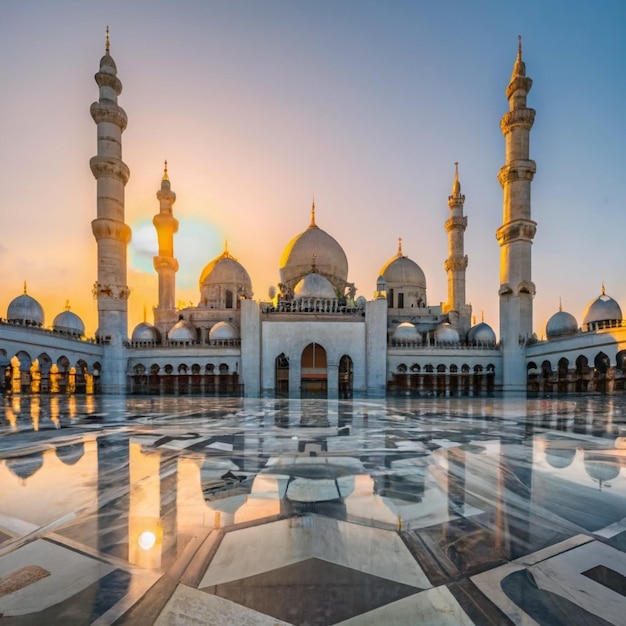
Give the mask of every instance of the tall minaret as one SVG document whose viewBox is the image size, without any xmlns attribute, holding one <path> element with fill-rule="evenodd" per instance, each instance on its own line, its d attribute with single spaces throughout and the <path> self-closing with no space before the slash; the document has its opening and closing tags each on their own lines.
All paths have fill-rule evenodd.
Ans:
<svg viewBox="0 0 626 626">
<path fill-rule="evenodd" d="M 465 197 L 461 192 L 461 187 L 458 174 L 458 163 L 455 163 L 455 172 L 451 195 L 448 199 L 448 205 L 451 212 L 449 218 L 445 223 L 445 227 L 448 234 L 448 257 L 444 264 L 448 280 L 448 298 L 443 308 L 444 313 L 455 311 L 458 315 L 458 320 L 451 319 L 459 329 L 461 336 L 469 329 L 471 321 L 471 308 L 465 302 L 466 292 L 466 270 L 468 263 L 468 258 L 464 253 L 464 235 L 467 225 L 467 218 L 463 213 L 463 209 Z"/>
<path fill-rule="evenodd" d="M 101 59 L 99 72 L 94 76 L 99 88 L 99 100 L 91 105 L 91 115 L 97 126 L 97 155 L 90 160 L 90 166 L 97 183 L 97 218 L 92 221 L 92 230 L 97 242 L 97 279 L 93 291 L 98 303 L 98 326 L 97 337 L 103 342 L 122 345 L 127 339 L 127 299 L 129 295 L 126 260 L 127 246 L 131 237 L 131 230 L 124 220 L 124 188 L 129 178 L 129 169 L 121 158 L 121 135 L 127 124 L 126 112 L 117 104 L 117 96 L 122 92 L 122 85 L 118 78 L 116 65 L 109 52 L 109 37 L 107 28 L 105 54 Z"/>
<path fill-rule="evenodd" d="M 158 242 L 158 255 L 153 258 L 154 267 L 158 274 L 158 282 L 159 294 L 158 305 L 154 310 L 154 317 L 155 325 L 163 337 L 177 321 L 177 311 L 175 305 L 175 275 L 179 267 L 178 262 L 174 255 L 174 235 L 178 230 L 178 222 L 173 215 L 173 205 L 176 199 L 176 195 L 171 189 L 167 168 L 167 161 L 165 161 L 164 170 L 161 186 L 156 195 L 160 203 L 160 212 L 152 219 L 157 232 Z"/>
<path fill-rule="evenodd" d="M 501 249 L 500 262 L 500 335 L 503 353 L 503 391 L 526 391 L 525 344 L 532 335 L 532 306 L 535 289 L 531 276 L 531 251 L 537 223 L 531 220 L 531 185 L 536 169 L 535 162 L 529 158 L 529 145 L 530 133 L 536 112 L 526 106 L 527 95 L 532 85 L 532 80 L 526 76 L 525 64 L 522 60 L 522 49 L 520 36 L 517 56 L 506 94 L 511 109 L 500 119 L 506 147 L 505 164 L 500 170 L 498 178 L 503 189 L 503 224 L 495 233 Z"/>
</svg>

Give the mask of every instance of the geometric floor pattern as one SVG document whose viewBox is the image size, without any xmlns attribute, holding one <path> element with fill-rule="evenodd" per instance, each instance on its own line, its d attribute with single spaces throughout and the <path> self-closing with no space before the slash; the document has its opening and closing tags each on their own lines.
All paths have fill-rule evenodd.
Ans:
<svg viewBox="0 0 626 626">
<path fill-rule="evenodd" d="M 13 396 L 0 404 L 0 624 L 14 626 L 49 624 L 159 624 L 351 625 L 408 624 L 464 625 L 623 625 L 626 603 L 626 395 L 519 400 L 474 398 L 445 399 L 421 398 L 356 399 L 347 401 L 201 398 L 102 398 Z"/>
</svg>

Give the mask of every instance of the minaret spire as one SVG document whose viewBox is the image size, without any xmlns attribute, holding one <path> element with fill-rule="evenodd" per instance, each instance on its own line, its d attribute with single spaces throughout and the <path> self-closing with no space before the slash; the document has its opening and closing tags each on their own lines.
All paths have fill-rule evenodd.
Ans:
<svg viewBox="0 0 626 626">
<path fill-rule="evenodd" d="M 95 77 L 99 90 L 99 100 L 91 105 L 90 113 L 97 126 L 97 155 L 90 160 L 91 170 L 97 182 L 97 217 L 92 222 L 92 230 L 98 246 L 98 273 L 93 292 L 98 304 L 98 315 L 99 325 L 96 338 L 104 342 L 121 346 L 127 339 L 127 300 L 130 291 L 127 285 L 127 268 L 126 263 L 127 247 L 131 237 L 131 230 L 124 220 L 124 189 L 129 177 L 129 169 L 122 160 L 121 137 L 127 125 L 127 115 L 117 102 L 123 86 L 117 76 L 117 67 L 109 53 L 109 35 L 107 27 L 105 45 L 105 55 L 101 58 L 99 70 Z M 102 384 L 108 384 L 103 377 Z"/>
<path fill-rule="evenodd" d="M 454 311 L 458 314 L 450 318 L 457 326 L 461 336 L 471 327 L 471 307 L 466 302 L 466 270 L 468 263 L 468 258 L 464 253 L 464 233 L 467 227 L 467 218 L 463 213 L 465 197 L 461 192 L 461 186 L 459 178 L 458 162 L 455 162 L 455 170 L 452 187 L 452 193 L 448 198 L 448 204 L 450 211 L 450 215 L 444 226 L 448 235 L 448 257 L 444 264 L 448 280 L 448 296 L 442 310 L 446 313 Z"/>
<path fill-rule="evenodd" d="M 503 352 L 503 391 L 525 392 L 526 386 L 525 344 L 532 337 L 534 284 L 532 280 L 531 261 L 532 243 L 536 230 L 536 223 L 531 218 L 531 185 L 536 169 L 535 163 L 529 156 L 530 132 L 534 122 L 535 111 L 526 105 L 527 96 L 532 86 L 532 80 L 526 76 L 526 69 L 522 57 L 521 36 L 512 74 L 505 94 L 509 102 L 509 111 L 503 115 L 500 125 L 505 139 L 505 163 L 497 176 L 503 190 L 503 223 L 495 234 L 501 248 L 500 263 L 500 334 Z"/>
<path fill-rule="evenodd" d="M 178 222 L 173 215 L 173 205 L 176 200 L 176 195 L 171 189 L 171 184 L 169 178 L 167 160 L 165 160 L 161 186 L 156 195 L 160 205 L 159 213 L 153 217 L 153 221 L 157 234 L 159 248 L 158 255 L 153 258 L 154 267 L 158 275 L 159 300 L 157 306 L 154 310 L 154 322 L 161 335 L 165 336 L 167 332 L 176 322 L 178 318 L 175 296 L 175 276 L 179 267 L 178 262 L 174 255 L 174 235 L 178 230 Z"/>
</svg>

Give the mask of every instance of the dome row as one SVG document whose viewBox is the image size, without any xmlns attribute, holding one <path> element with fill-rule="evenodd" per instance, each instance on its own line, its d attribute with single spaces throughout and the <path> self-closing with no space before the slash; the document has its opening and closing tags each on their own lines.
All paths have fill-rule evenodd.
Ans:
<svg viewBox="0 0 626 626">
<path fill-rule="evenodd" d="M 195 326 L 190 322 L 181 318 L 167 333 L 168 340 L 172 342 L 193 342 L 197 341 L 197 331 Z M 137 343 L 155 343 L 160 342 L 161 338 L 160 334 L 156 327 L 146 322 L 137 325 L 133 331 L 131 341 Z M 209 340 L 214 341 L 225 341 L 237 338 L 237 331 L 233 325 L 228 322 L 220 321 L 213 325 L 209 332 Z"/>
<path fill-rule="evenodd" d="M 469 329 L 466 339 L 470 345 L 482 345 L 487 346 L 496 344 L 496 335 L 492 328 L 482 321 Z M 414 324 L 410 322 L 402 322 L 394 329 L 392 337 L 396 342 L 417 343 L 421 343 L 423 339 L 422 335 Z M 460 343 L 460 337 L 458 331 L 446 321 L 435 328 L 435 343 L 448 345 Z"/>
<path fill-rule="evenodd" d="M 31 296 L 27 294 L 25 289 L 24 293 L 13 299 L 8 306 L 6 318 L 8 322 L 31 326 L 40 327 L 44 327 L 44 311 L 40 303 Z M 54 319 L 52 325 L 52 331 L 76 337 L 80 337 L 85 335 L 85 327 L 80 317 L 71 311 L 68 306 L 65 311 L 58 314 Z"/>
<path fill-rule="evenodd" d="M 590 301 L 583 313 L 582 329 L 586 331 L 621 323 L 622 319 L 622 313 L 620 305 L 611 297 L 606 294 L 603 286 L 601 294 L 596 298 Z M 546 336 L 548 340 L 551 340 L 574 335 L 579 332 L 578 322 L 573 315 L 561 309 L 549 319 L 546 326 Z"/>
</svg>

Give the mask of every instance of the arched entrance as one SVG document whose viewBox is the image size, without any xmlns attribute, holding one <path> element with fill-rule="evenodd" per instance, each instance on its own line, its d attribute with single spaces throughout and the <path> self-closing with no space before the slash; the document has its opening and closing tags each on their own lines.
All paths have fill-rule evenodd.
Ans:
<svg viewBox="0 0 626 626">
<path fill-rule="evenodd" d="M 281 396 L 288 396 L 289 390 L 289 360 L 282 352 L 275 360 L 275 394 Z"/>
<path fill-rule="evenodd" d="M 314 343 L 307 345 L 302 354 L 301 361 L 301 394 L 308 396 L 327 397 L 327 362 L 326 351 L 320 344 Z"/>
<path fill-rule="evenodd" d="M 343 355 L 340 360 L 339 365 L 339 374 L 338 372 L 339 379 L 338 383 L 339 397 L 344 398 L 352 397 L 353 386 L 352 388 L 353 380 L 353 360 L 347 355 Z"/>
</svg>

